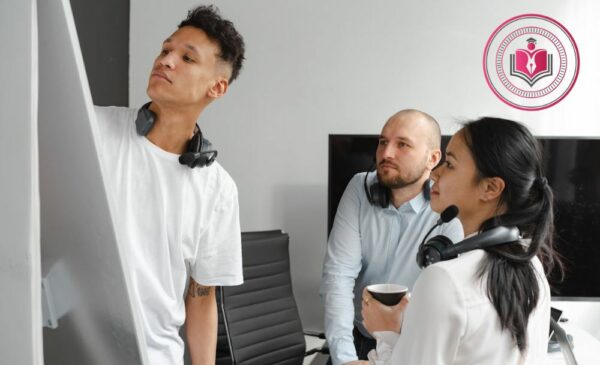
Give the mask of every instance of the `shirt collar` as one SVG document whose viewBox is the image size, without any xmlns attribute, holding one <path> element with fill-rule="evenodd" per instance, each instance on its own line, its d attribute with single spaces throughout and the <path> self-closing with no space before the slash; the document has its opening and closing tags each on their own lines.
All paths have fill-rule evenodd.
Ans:
<svg viewBox="0 0 600 365">
<path fill-rule="evenodd" d="M 398 212 L 413 213 L 419 213 L 428 202 L 425 198 L 422 191 L 410 200 L 406 202 L 396 209 L 392 203 L 390 202 L 388 209 L 391 209 Z"/>
<path fill-rule="evenodd" d="M 416 213 L 420 212 L 421 210 L 427 202 L 424 195 L 422 191 L 419 194 L 409 201 L 409 204 L 413 211 Z"/>
</svg>

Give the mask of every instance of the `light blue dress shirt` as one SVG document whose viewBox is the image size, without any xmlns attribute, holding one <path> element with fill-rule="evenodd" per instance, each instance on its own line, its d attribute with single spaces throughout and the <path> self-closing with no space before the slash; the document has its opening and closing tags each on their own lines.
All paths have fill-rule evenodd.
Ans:
<svg viewBox="0 0 600 365">
<path fill-rule="evenodd" d="M 359 173 L 352 178 L 341 198 L 329 238 L 323 270 L 323 278 L 320 292 L 325 310 L 325 330 L 331 354 L 333 365 L 340 365 L 357 359 L 352 332 L 354 325 L 366 336 L 370 336 L 362 325 L 361 308 L 361 294 L 365 286 L 377 283 L 393 283 L 408 286 L 410 291 L 421 270 L 415 261 L 418 247 L 428 230 L 435 225 L 440 215 L 431 210 L 429 203 L 422 193 L 397 208 L 391 204 L 386 208 L 371 205 L 368 201 L 363 184 L 365 173 Z M 429 237 L 442 234 L 457 242 L 463 239 L 463 229 L 457 218 L 435 229 Z M 369 176 L 368 184 L 372 184 L 376 179 L 376 173 Z"/>
</svg>

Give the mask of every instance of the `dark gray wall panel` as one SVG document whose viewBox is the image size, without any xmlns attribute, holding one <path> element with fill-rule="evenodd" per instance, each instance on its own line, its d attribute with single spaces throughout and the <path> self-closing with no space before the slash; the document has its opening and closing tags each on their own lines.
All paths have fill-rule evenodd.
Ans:
<svg viewBox="0 0 600 365">
<path fill-rule="evenodd" d="M 129 0 L 104 0 L 100 1 L 78 0 L 70 0 L 71 4 L 91 91 L 94 104 L 99 105 L 113 105 L 128 106 L 129 64 L 129 15 L 130 4 Z"/>
</svg>

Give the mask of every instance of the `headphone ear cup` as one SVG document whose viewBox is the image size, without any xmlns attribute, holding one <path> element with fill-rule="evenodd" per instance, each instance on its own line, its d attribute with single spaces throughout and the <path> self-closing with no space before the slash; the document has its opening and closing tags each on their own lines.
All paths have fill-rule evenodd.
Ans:
<svg viewBox="0 0 600 365">
<path fill-rule="evenodd" d="M 203 147 L 204 138 L 202 137 L 202 133 L 198 130 L 193 136 L 191 140 L 189 141 L 187 151 L 189 153 L 194 153 L 201 152 L 201 151 Z"/>
<path fill-rule="evenodd" d="M 431 200 L 431 180 L 429 179 L 427 179 L 424 184 L 423 187 L 423 195 L 426 200 L 429 201 Z"/>
<path fill-rule="evenodd" d="M 383 208 L 388 208 L 390 200 L 389 194 L 389 189 L 375 181 L 369 188 L 370 195 L 374 204 Z"/>
<path fill-rule="evenodd" d="M 199 153 L 197 157 L 194 161 L 194 165 L 190 167 L 197 167 L 195 166 L 204 167 L 208 166 L 213 162 L 211 161 L 210 160 L 210 156 L 206 154 L 202 153 Z"/>
<path fill-rule="evenodd" d="M 209 151 L 207 152 L 186 152 L 180 156 L 179 161 L 181 164 L 186 165 L 191 168 L 198 167 L 207 167 L 211 165 L 216 159 L 217 155 L 217 151 Z"/>
<path fill-rule="evenodd" d="M 212 143 L 208 140 L 204 138 L 199 128 L 198 129 L 188 144 L 188 150 L 180 156 L 179 161 L 182 164 L 189 166 L 189 168 L 210 166 L 215 160 L 217 156 L 217 151 L 212 149 Z"/>
<path fill-rule="evenodd" d="M 380 206 L 379 199 L 379 192 L 378 183 L 374 183 L 369 186 L 369 195 L 371 198 L 371 202 L 372 204 Z"/>
<path fill-rule="evenodd" d="M 208 152 L 212 150 L 212 144 L 209 140 L 202 137 L 200 147 L 198 151 L 201 152 Z"/>
<path fill-rule="evenodd" d="M 419 248 L 417 255 L 417 264 L 422 268 L 426 267 L 434 263 L 452 258 L 450 257 L 445 257 L 444 253 L 447 248 L 453 245 L 453 242 L 447 237 L 442 235 L 438 235 L 428 240 L 423 246 Z"/>
<path fill-rule="evenodd" d="M 137 117 L 135 122 L 136 126 L 136 130 L 139 135 L 144 136 L 148 134 L 154 123 L 156 119 L 156 114 L 149 109 L 151 102 L 148 102 L 139 109 Z"/>
<path fill-rule="evenodd" d="M 383 208 L 387 208 L 389 206 L 390 202 L 390 189 L 382 185 L 378 184 L 380 186 L 381 194 L 380 193 L 381 197 L 380 204 Z"/>
</svg>

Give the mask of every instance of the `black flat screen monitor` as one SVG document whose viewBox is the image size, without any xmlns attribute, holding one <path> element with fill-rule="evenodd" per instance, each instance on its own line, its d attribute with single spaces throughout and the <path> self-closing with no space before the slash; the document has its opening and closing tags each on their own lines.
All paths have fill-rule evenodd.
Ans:
<svg viewBox="0 0 600 365">
<path fill-rule="evenodd" d="M 556 248 L 563 257 L 566 269 L 564 282 L 558 282 L 555 275 L 549 275 L 554 298 L 582 300 L 600 300 L 600 139 L 578 138 L 554 138 L 537 137 L 543 147 L 545 173 L 555 195 L 555 210 Z M 328 232 L 330 231 L 339 201 L 349 181 L 354 174 L 367 170 L 372 167 L 378 139 L 378 135 L 329 135 L 328 215 Z M 450 137 L 444 136 L 442 142 L 443 151 Z"/>
</svg>

